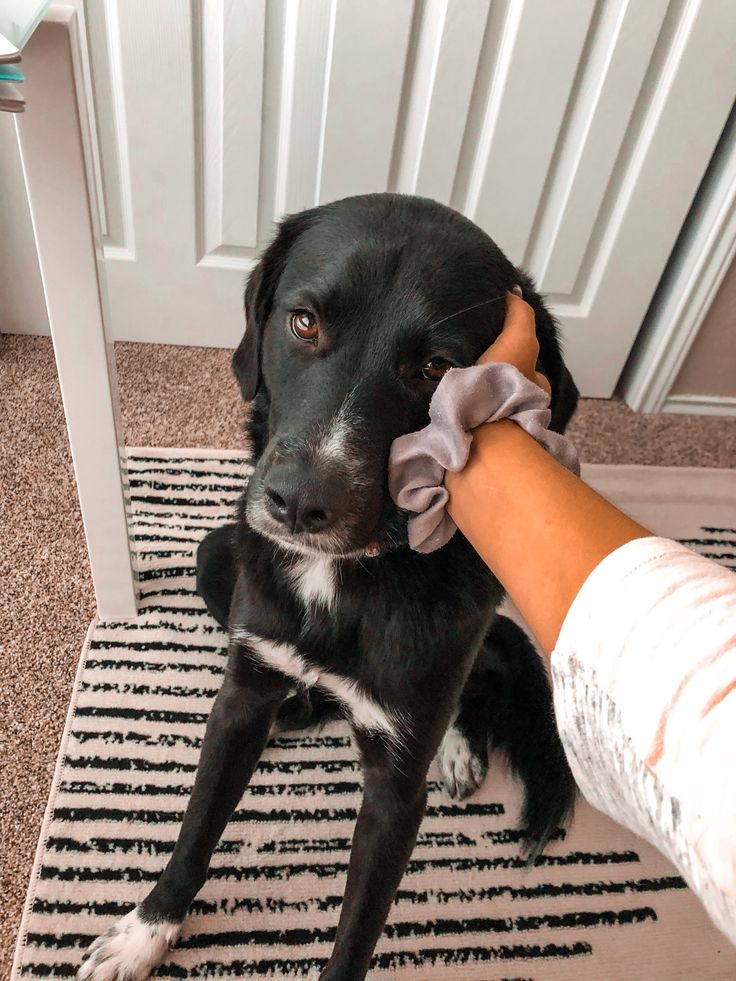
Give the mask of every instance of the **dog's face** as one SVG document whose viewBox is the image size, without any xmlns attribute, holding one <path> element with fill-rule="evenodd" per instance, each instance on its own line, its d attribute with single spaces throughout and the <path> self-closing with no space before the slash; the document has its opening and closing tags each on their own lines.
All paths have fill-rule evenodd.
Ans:
<svg viewBox="0 0 736 981">
<path fill-rule="evenodd" d="M 341 201 L 288 218 L 249 279 L 246 295 L 247 332 L 232 361 L 245 399 L 258 397 L 268 420 L 268 439 L 248 487 L 246 513 L 250 527 L 293 551 L 328 553 L 335 556 L 360 556 L 404 543 L 406 524 L 387 493 L 387 464 L 393 439 L 426 425 L 431 396 L 447 367 L 471 365 L 499 332 L 505 315 L 505 294 L 521 277 L 484 232 L 455 212 L 428 200 L 392 195 L 370 195 Z M 550 353 L 560 359 L 551 323 Z"/>
</svg>

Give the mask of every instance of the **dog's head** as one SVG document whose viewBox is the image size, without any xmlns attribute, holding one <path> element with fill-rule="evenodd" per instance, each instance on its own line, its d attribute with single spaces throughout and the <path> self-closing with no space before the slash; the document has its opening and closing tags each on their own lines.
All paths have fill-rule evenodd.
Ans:
<svg viewBox="0 0 736 981">
<path fill-rule="evenodd" d="M 463 216 L 430 200 L 383 193 L 346 199 L 286 218 L 249 279 L 245 293 L 246 333 L 233 358 L 233 368 L 245 400 L 255 399 L 254 443 L 258 462 L 247 492 L 246 515 L 251 528 L 292 550 L 358 556 L 405 542 L 405 521 L 389 498 L 386 467 L 392 440 L 427 424 L 430 398 L 447 367 L 471 365 L 499 333 L 505 320 L 505 294 L 518 282 L 535 310 L 542 367 L 553 385 L 553 427 L 562 429 L 574 409 L 577 393 L 561 359 L 555 327 L 528 278 L 516 270 L 486 234 Z"/>
</svg>

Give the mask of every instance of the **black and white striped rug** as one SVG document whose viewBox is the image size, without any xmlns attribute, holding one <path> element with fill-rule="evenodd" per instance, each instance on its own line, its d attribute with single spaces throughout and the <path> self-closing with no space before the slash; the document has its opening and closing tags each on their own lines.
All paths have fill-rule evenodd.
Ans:
<svg viewBox="0 0 736 981">
<path fill-rule="evenodd" d="M 194 591 L 194 551 L 206 531 L 228 518 L 247 471 L 237 452 L 139 449 L 129 451 L 129 474 L 141 591 L 140 617 L 127 622 L 93 621 L 84 647 L 24 915 L 12 978 L 72 978 L 87 945 L 149 890 L 172 849 L 193 776 L 206 717 L 222 673 L 225 638 Z M 639 981 L 736 978 L 736 953 L 712 926 L 674 870 L 652 848 L 580 803 L 573 828 L 556 840 L 532 871 L 525 870 L 517 848 L 518 793 L 497 760 L 480 795 L 459 806 L 444 795 L 432 771 L 428 810 L 410 866 L 375 955 L 372 976 L 495 981 Z M 157 975 L 171 978 L 316 977 L 329 954 L 339 913 L 353 826 L 360 800 L 361 775 L 347 725 L 335 724 L 315 734 L 273 739 L 214 857 L 209 880 L 195 904 L 179 944 Z M 585 474 L 594 484 L 645 523 L 733 566 L 736 555 L 735 475 L 726 472 L 597 467 Z"/>
</svg>

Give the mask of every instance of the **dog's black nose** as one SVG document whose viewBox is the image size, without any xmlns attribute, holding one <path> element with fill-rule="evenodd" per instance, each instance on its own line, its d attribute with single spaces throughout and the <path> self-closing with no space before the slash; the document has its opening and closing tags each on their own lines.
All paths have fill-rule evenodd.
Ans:
<svg viewBox="0 0 736 981">
<path fill-rule="evenodd" d="M 271 516 L 294 533 L 301 532 L 318 533 L 333 525 L 335 511 L 310 483 L 298 483 L 285 471 L 277 471 L 270 472 L 264 487 L 266 506 Z"/>
</svg>

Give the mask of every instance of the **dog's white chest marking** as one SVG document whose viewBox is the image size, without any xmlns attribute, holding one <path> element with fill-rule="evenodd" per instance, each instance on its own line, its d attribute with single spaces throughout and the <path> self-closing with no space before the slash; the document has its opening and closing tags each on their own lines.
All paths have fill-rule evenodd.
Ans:
<svg viewBox="0 0 736 981">
<path fill-rule="evenodd" d="M 401 743 L 406 726 L 394 712 L 381 706 L 364 691 L 358 682 L 310 663 L 291 644 L 274 642 L 257 636 L 246 630 L 236 628 L 232 635 L 233 639 L 242 642 L 264 663 L 307 687 L 318 685 L 331 694 L 345 706 L 357 726 L 368 731 L 383 733 L 395 744 Z"/>
<path fill-rule="evenodd" d="M 288 572 L 288 576 L 297 593 L 307 607 L 320 603 L 330 609 L 335 602 L 337 595 L 337 587 L 335 574 L 334 561 L 328 556 L 306 556 L 297 560 Z"/>
</svg>

